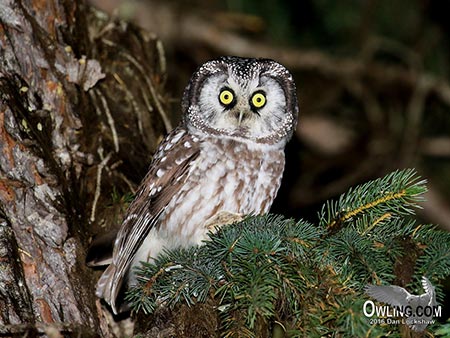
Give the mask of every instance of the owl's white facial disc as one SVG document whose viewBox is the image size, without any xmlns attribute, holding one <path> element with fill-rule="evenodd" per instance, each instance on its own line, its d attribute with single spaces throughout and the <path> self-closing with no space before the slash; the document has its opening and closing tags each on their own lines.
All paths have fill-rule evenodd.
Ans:
<svg viewBox="0 0 450 338">
<path fill-rule="evenodd" d="M 297 103 L 295 93 L 295 86 L 289 72 L 282 66 L 272 60 L 244 59 L 232 57 L 209 62 L 202 66 L 192 80 L 199 80 L 195 88 L 188 87 L 184 103 L 188 104 L 185 119 L 188 128 L 220 136 L 229 136 L 248 139 L 264 143 L 280 143 L 285 144 L 291 135 L 297 119 Z M 190 93 L 194 95 L 186 98 Z M 191 93 L 194 88 L 195 93 Z"/>
<path fill-rule="evenodd" d="M 259 79 L 252 79 L 245 83 L 240 83 L 232 77 L 227 77 L 223 75 L 218 75 L 206 80 L 201 90 L 198 103 L 199 109 L 202 113 L 207 124 L 210 127 L 232 135 L 240 135 L 249 138 L 259 138 L 268 136 L 282 124 L 285 117 L 286 103 L 283 90 L 275 80 L 264 76 Z M 265 97 L 265 103 L 262 107 L 257 108 L 252 105 L 252 96 L 259 93 Z M 227 105 L 223 104 L 220 100 L 220 95 L 223 90 L 228 90 L 233 97 L 231 104 Z"/>
</svg>

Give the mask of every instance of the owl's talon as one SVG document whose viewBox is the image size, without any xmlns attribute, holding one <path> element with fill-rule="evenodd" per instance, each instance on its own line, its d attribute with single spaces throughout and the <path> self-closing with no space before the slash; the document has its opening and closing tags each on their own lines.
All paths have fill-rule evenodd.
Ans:
<svg viewBox="0 0 450 338">
<path fill-rule="evenodd" d="M 209 231 L 213 231 L 218 227 L 225 225 L 232 224 L 243 220 L 244 216 L 240 214 L 230 212 L 226 211 L 221 211 L 206 221 L 204 227 L 208 229 Z"/>
</svg>

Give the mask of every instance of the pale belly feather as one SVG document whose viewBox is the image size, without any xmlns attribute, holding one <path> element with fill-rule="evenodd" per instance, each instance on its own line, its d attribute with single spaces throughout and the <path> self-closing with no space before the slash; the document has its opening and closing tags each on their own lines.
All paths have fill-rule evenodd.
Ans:
<svg viewBox="0 0 450 338">
<path fill-rule="evenodd" d="M 216 215 L 221 212 L 243 215 L 254 215 L 267 213 L 279 188 L 284 167 L 284 154 L 282 150 L 272 149 L 248 149 L 249 145 L 239 143 L 226 147 L 222 144 L 205 146 L 200 155 L 192 164 L 189 173 L 183 186 L 175 197 L 171 200 L 166 209 L 161 215 L 157 226 L 151 230 L 136 255 L 132 265 L 155 258 L 163 248 L 187 247 L 193 245 L 200 244 L 207 236 L 208 231 L 207 222 Z"/>
</svg>

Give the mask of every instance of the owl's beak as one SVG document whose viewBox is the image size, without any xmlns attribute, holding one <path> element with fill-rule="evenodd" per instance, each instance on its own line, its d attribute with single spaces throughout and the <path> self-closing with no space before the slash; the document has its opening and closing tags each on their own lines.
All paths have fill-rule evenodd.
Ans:
<svg viewBox="0 0 450 338">
<path fill-rule="evenodd" d="M 249 117 L 249 112 L 243 109 L 244 110 L 240 110 L 238 116 L 237 115 L 238 122 L 238 126 L 241 126 L 242 121 Z"/>
<path fill-rule="evenodd" d="M 238 126 L 240 126 L 244 117 L 244 112 L 242 109 L 239 113 L 238 120 Z"/>
</svg>

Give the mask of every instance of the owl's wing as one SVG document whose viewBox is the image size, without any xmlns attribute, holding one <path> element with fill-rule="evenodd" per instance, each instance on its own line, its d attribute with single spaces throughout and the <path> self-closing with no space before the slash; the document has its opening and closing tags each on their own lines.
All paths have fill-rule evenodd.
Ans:
<svg viewBox="0 0 450 338">
<path fill-rule="evenodd" d="M 407 300 L 413 296 L 405 289 L 401 287 L 397 286 L 385 286 L 371 285 L 367 285 L 365 289 L 366 294 L 379 301 L 389 304 L 389 305 L 403 307 L 409 304 Z"/>
<path fill-rule="evenodd" d="M 438 303 L 436 303 L 436 298 L 435 289 L 427 277 L 423 276 L 422 279 L 422 285 L 425 292 L 425 294 L 420 295 L 421 301 L 421 305 L 425 306 L 426 305 L 434 306 Z"/>
<path fill-rule="evenodd" d="M 115 243 L 112 262 L 102 275 L 97 284 L 97 296 L 104 298 L 111 306 L 114 313 L 118 313 L 116 300 L 130 266 L 139 248 L 150 231 L 155 225 L 174 195 L 179 191 L 187 176 L 191 163 L 196 159 L 200 152 L 199 141 L 190 135 L 182 128 L 175 128 L 165 139 L 159 147 L 150 166 L 149 171 L 141 184 L 135 199 L 128 209 Z"/>
</svg>

